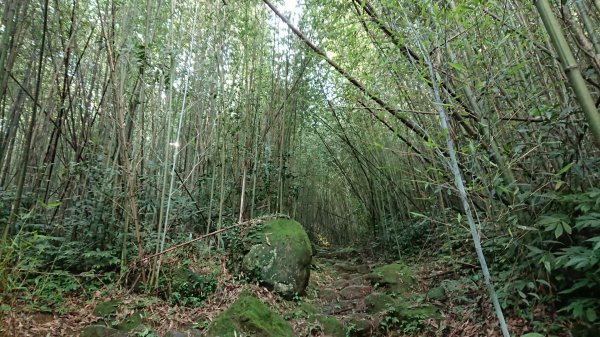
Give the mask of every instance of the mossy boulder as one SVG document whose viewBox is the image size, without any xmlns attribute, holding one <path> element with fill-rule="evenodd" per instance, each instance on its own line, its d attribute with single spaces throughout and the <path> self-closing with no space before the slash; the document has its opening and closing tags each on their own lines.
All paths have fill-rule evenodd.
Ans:
<svg viewBox="0 0 600 337">
<path fill-rule="evenodd" d="M 312 249 L 308 236 L 303 228 L 298 222 L 287 219 L 276 219 L 266 223 L 260 230 L 253 234 L 256 239 L 250 250 L 243 258 L 242 267 L 243 271 L 255 278 L 269 288 L 289 299 L 298 294 L 302 294 L 308 284 L 312 254 Z"/>
<path fill-rule="evenodd" d="M 386 289 L 391 292 L 403 294 L 407 293 L 416 283 L 414 272 L 407 266 L 401 263 L 392 263 L 374 268 L 372 272 L 367 275 L 367 279 L 373 284 Z"/>
<path fill-rule="evenodd" d="M 245 336 L 268 337 L 290 337 L 294 336 L 292 328 L 281 316 L 272 310 L 258 299 L 249 293 L 243 292 L 237 300 L 226 310 L 217 317 L 210 325 L 207 335 L 209 337 L 224 337 Z"/>
<path fill-rule="evenodd" d="M 365 304 L 366 310 L 369 313 L 379 313 L 387 310 L 391 308 L 394 303 L 394 299 L 390 295 L 383 293 L 374 293 L 364 298 L 366 299 L 364 300 Z"/>
</svg>

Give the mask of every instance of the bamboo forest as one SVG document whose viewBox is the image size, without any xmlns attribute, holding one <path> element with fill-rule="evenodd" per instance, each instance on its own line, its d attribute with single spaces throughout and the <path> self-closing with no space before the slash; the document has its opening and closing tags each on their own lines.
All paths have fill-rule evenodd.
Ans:
<svg viewBox="0 0 600 337">
<path fill-rule="evenodd" d="M 0 0 L 0 336 L 163 337 L 310 337 L 424 336 L 429 337 L 600 337 L 600 0 Z"/>
</svg>

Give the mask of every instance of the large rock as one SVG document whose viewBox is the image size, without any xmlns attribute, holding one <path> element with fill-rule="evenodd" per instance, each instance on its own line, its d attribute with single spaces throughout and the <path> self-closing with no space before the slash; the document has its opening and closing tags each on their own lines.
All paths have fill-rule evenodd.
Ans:
<svg viewBox="0 0 600 337">
<path fill-rule="evenodd" d="M 242 266 L 244 272 L 256 278 L 265 285 L 289 299 L 298 294 L 302 294 L 308 284 L 312 254 L 311 244 L 307 234 L 298 222 L 287 219 L 276 219 L 266 223 L 263 228 L 254 234 L 256 238 L 255 244 L 251 247 L 249 252 L 244 256 Z"/>
<path fill-rule="evenodd" d="M 294 335 L 292 328 L 284 319 L 251 294 L 244 292 L 240 296 L 229 308 L 218 316 L 210 325 L 207 335 L 209 337 L 224 337 L 245 336 L 268 337 L 293 337 Z"/>
</svg>

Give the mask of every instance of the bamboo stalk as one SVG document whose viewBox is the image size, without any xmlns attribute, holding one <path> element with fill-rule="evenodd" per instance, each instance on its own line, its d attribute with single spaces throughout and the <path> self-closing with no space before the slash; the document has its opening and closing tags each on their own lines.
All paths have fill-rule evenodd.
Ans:
<svg viewBox="0 0 600 337">
<path fill-rule="evenodd" d="M 451 134 L 450 124 L 440 96 L 440 92 L 437 81 L 432 81 L 431 87 L 434 98 L 434 102 L 439 114 L 440 124 L 441 130 L 445 137 L 450 169 L 454 176 L 454 182 L 458 190 L 462 205 L 465 213 L 476 252 L 484 278 L 484 282 L 489 292 L 493 306 L 497 316 L 502 333 L 504 337 L 510 337 L 510 335 L 498 298 L 491 280 L 491 276 L 485 258 L 481 244 L 481 240 L 470 206 L 461 171 L 459 166 L 454 143 Z M 429 56 L 424 50 L 419 40 L 414 42 L 419 46 L 431 79 L 437 78 L 436 74 Z M 413 27 L 407 17 L 406 22 L 408 27 Z"/>
<path fill-rule="evenodd" d="M 555 50 L 558 55 L 569 82 L 584 113 L 597 146 L 600 147 L 600 116 L 592 98 L 589 90 L 586 85 L 574 56 L 568 44 L 561 28 L 556 18 L 548 1 L 546 0 L 535 0 L 535 5 L 540 15 L 542 21 L 549 35 Z"/>
</svg>

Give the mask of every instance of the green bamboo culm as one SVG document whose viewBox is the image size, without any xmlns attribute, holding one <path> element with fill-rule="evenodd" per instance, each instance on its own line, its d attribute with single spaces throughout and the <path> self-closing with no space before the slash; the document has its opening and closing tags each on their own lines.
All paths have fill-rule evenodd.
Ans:
<svg viewBox="0 0 600 337">
<path fill-rule="evenodd" d="M 539 13 L 543 23 L 550 37 L 552 43 L 571 86 L 580 105 L 585 115 L 597 146 L 600 147 L 600 116 L 583 78 L 574 56 L 567 42 L 563 32 L 553 12 L 548 0 L 534 0 L 535 5 Z"/>
</svg>

